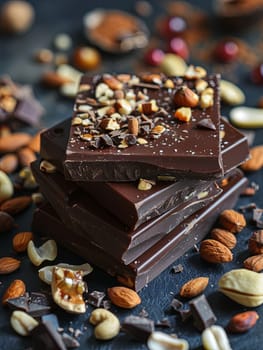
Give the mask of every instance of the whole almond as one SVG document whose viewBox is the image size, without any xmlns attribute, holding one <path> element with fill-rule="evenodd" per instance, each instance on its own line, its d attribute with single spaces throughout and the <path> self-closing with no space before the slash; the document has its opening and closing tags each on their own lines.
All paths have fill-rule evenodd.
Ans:
<svg viewBox="0 0 263 350">
<path fill-rule="evenodd" d="M 0 159 L 0 170 L 4 171 L 5 173 L 9 174 L 15 171 L 18 165 L 18 158 L 16 154 L 14 154 L 10 153 L 10 154 L 3 155 Z"/>
<path fill-rule="evenodd" d="M 31 203 L 32 201 L 32 197 L 30 196 L 21 196 L 19 197 L 13 198 L 6 201 L 0 206 L 0 210 L 5 212 L 13 216 L 21 212 L 27 208 Z"/>
<path fill-rule="evenodd" d="M 18 133 L 13 133 L 4 137 L 0 138 L 0 153 L 14 152 L 18 150 L 20 148 L 27 145 L 30 141 L 32 137 L 29 134 L 21 132 L 16 132 Z"/>
<path fill-rule="evenodd" d="M 181 287 L 180 292 L 180 296 L 186 298 L 192 298 L 202 293 L 208 285 L 209 279 L 208 277 L 199 277 L 192 279 L 187 282 Z"/>
<path fill-rule="evenodd" d="M 133 290 L 129 288 L 120 286 L 115 286 L 117 287 L 108 288 L 108 295 L 110 299 L 113 304 L 120 307 L 129 309 L 134 307 L 141 303 L 141 299 L 139 295 Z"/>
<path fill-rule="evenodd" d="M 60 74 L 54 71 L 47 71 L 49 72 L 45 72 L 42 76 L 42 83 L 48 86 L 48 87 L 57 88 L 58 88 L 68 83 L 72 83 L 72 80 L 63 76 Z"/>
<path fill-rule="evenodd" d="M 226 246 L 230 249 L 232 249 L 236 246 L 237 240 L 235 235 L 229 231 L 218 228 L 216 228 L 211 231 L 211 238 L 220 242 Z"/>
<path fill-rule="evenodd" d="M 13 242 L 12 240 L 13 245 L 13 249 L 17 252 L 23 252 L 27 250 L 27 246 L 29 242 L 29 241 L 33 239 L 33 233 L 31 232 L 19 232 L 21 233 L 17 233 L 13 238 Z"/>
<path fill-rule="evenodd" d="M 232 253 L 229 248 L 228 248 L 223 244 L 218 241 L 211 239 L 207 239 L 203 241 L 202 240 L 200 247 L 200 254 L 201 258 L 211 263 L 220 263 L 229 262 L 233 260 L 233 256 Z"/>
<path fill-rule="evenodd" d="M 219 220 L 220 225 L 225 229 L 233 233 L 237 233 L 241 231 L 246 225 L 246 221 L 244 215 L 232 209 L 228 209 L 223 211 L 220 215 Z"/>
<path fill-rule="evenodd" d="M 0 275 L 3 274 L 8 274 L 13 272 L 19 268 L 21 263 L 22 262 L 14 258 L 10 257 L 3 257 L 1 258 L 0 259 Z"/>
<path fill-rule="evenodd" d="M 245 268 L 246 268 L 253 271 L 258 272 L 259 272 L 263 270 L 263 254 L 258 254 L 260 255 L 255 255 L 247 258 L 243 263 Z"/>
<path fill-rule="evenodd" d="M 18 156 L 20 164 L 23 167 L 29 167 L 32 162 L 36 160 L 36 156 L 34 152 L 28 147 L 22 147 L 18 152 Z"/>
<path fill-rule="evenodd" d="M 241 165 L 241 168 L 245 171 L 256 171 L 262 168 L 263 164 L 263 145 L 258 145 L 260 146 L 256 146 L 250 149 L 250 159 Z"/>
<path fill-rule="evenodd" d="M 25 283 L 21 280 L 17 279 L 12 282 L 6 290 L 3 296 L 2 301 L 3 304 L 6 304 L 7 300 L 20 297 L 21 296 L 26 293 L 26 288 Z"/>
<path fill-rule="evenodd" d="M 4 232 L 9 231 L 14 227 L 15 221 L 14 223 L 14 218 L 10 215 L 9 214 L 2 211 L 0 211 L 0 233 Z"/>
<path fill-rule="evenodd" d="M 233 316 L 230 320 L 227 326 L 227 330 L 232 333 L 243 333 L 247 331 L 253 327 L 256 323 L 259 318 L 258 312 L 254 311 L 244 311 L 246 312 L 239 313 Z"/>
<path fill-rule="evenodd" d="M 250 238 L 249 237 L 248 245 L 249 251 L 254 254 L 263 254 L 263 230 L 259 230 L 254 232 L 253 232 Z"/>
<path fill-rule="evenodd" d="M 29 142 L 28 146 L 33 152 L 38 153 L 40 152 L 40 147 L 41 133 L 45 130 L 42 130 L 40 131 L 32 137 L 31 141 Z"/>
</svg>

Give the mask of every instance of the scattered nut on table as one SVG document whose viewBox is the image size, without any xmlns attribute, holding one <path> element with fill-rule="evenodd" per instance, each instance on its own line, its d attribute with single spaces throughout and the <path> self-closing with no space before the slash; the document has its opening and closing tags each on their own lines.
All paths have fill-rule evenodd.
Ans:
<svg viewBox="0 0 263 350">
<path fill-rule="evenodd" d="M 118 334 L 120 330 L 120 323 L 118 318 L 111 312 L 105 309 L 101 308 L 98 308 L 93 311 L 92 312 L 89 320 L 91 324 L 95 325 L 96 326 L 94 332 L 95 337 L 98 339 L 104 340 L 108 340 L 113 338 L 118 335 Z"/>
<path fill-rule="evenodd" d="M 12 313 L 10 321 L 12 328 L 20 335 L 24 336 L 28 336 L 32 330 L 33 329 L 39 324 L 35 319 L 25 312 L 23 311 L 17 310 Z"/>
<path fill-rule="evenodd" d="M 178 350 L 188 350 L 189 346 L 188 342 L 184 339 L 177 338 L 162 332 L 156 331 L 150 335 L 150 336 L 147 341 L 147 345 L 149 349 L 150 350 L 173 350 L 171 349 Z"/>
<path fill-rule="evenodd" d="M 46 260 L 53 261 L 57 256 L 57 245 L 55 241 L 54 240 L 50 240 L 46 241 L 43 245 L 37 248 L 32 240 L 28 242 L 27 249 L 28 256 L 30 260 L 35 266 L 39 266 L 42 262 Z"/>
<path fill-rule="evenodd" d="M 232 349 L 225 331 L 222 327 L 217 325 L 214 325 L 210 327 L 205 329 L 202 334 L 202 343 L 205 350 L 230 350 Z"/>
</svg>

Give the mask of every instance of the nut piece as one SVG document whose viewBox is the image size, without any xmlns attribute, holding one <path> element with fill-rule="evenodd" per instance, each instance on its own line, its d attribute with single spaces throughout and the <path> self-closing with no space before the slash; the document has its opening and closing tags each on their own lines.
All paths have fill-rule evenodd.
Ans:
<svg viewBox="0 0 263 350">
<path fill-rule="evenodd" d="M 217 325 L 214 325 L 210 327 L 205 329 L 202 334 L 202 343 L 205 350 L 230 350 L 232 349 L 229 342 L 227 335 L 225 331 L 222 327 Z"/>
<path fill-rule="evenodd" d="M 149 338 L 148 337 L 147 345 L 149 349 L 150 350 L 173 350 L 171 349 L 178 350 L 188 350 L 189 346 L 188 342 L 184 339 L 179 339 L 165 333 L 156 331 L 157 332 L 152 332 Z"/>
<path fill-rule="evenodd" d="M 0 170 L 8 174 L 9 174 L 15 171 L 18 165 L 18 157 L 14 154 L 5 154 L 7 155 L 3 155 L 0 159 Z"/>
<path fill-rule="evenodd" d="M 248 244 L 249 251 L 254 254 L 263 254 L 263 230 L 258 230 L 253 233 L 249 239 Z"/>
<path fill-rule="evenodd" d="M 130 134 L 137 136 L 139 132 L 139 123 L 137 118 L 133 117 L 128 119 L 128 130 Z"/>
<path fill-rule="evenodd" d="M 12 282 L 6 290 L 3 296 L 2 301 L 3 304 L 6 304 L 7 300 L 20 297 L 21 296 L 26 293 L 26 288 L 25 283 L 21 280 L 17 279 Z"/>
<path fill-rule="evenodd" d="M 12 197 L 14 192 L 13 184 L 12 183 L 8 176 L 2 171 L 0 169 L 0 202 L 1 202 L 8 199 Z"/>
<path fill-rule="evenodd" d="M 65 310 L 69 312 L 78 314 L 86 312 L 86 307 L 85 302 L 82 295 L 85 291 L 85 287 L 84 283 L 82 279 L 83 275 L 82 271 L 75 271 L 68 269 L 55 266 L 53 269 L 51 288 L 52 290 L 52 296 L 55 303 Z"/>
<path fill-rule="evenodd" d="M 34 152 L 28 147 L 22 147 L 18 152 L 18 156 L 20 164 L 23 167 L 29 167 L 32 162 L 36 160 L 36 156 Z"/>
<path fill-rule="evenodd" d="M 226 246 L 230 249 L 232 249 L 236 246 L 237 240 L 235 235 L 229 231 L 222 229 L 218 228 L 214 228 L 211 232 L 211 238 L 220 242 Z"/>
<path fill-rule="evenodd" d="M 39 324 L 35 319 L 25 312 L 23 311 L 17 310 L 13 312 L 10 320 L 12 328 L 20 335 L 24 336 L 28 336 L 33 329 Z"/>
<path fill-rule="evenodd" d="M 220 225 L 227 230 L 233 233 L 237 233 L 241 231 L 246 225 L 246 221 L 244 215 L 236 211 L 231 209 L 226 209 L 228 210 L 224 210 L 220 215 L 219 220 Z"/>
<path fill-rule="evenodd" d="M 150 190 L 152 188 L 153 184 L 153 182 L 149 180 L 145 179 L 140 178 L 142 179 L 139 180 L 138 187 L 137 185 L 138 190 L 145 191 Z"/>
<path fill-rule="evenodd" d="M 220 94 L 221 100 L 225 103 L 229 105 L 236 105 L 243 104 L 245 101 L 245 96 L 243 92 L 239 87 L 232 83 L 228 81 L 221 79 L 220 82 Z"/>
<path fill-rule="evenodd" d="M 93 270 L 93 268 L 89 265 L 91 264 L 86 263 L 79 265 L 74 265 L 63 263 L 59 263 L 61 264 L 45 266 L 38 271 L 39 278 L 44 282 L 50 285 L 51 285 L 52 281 L 52 277 L 53 269 L 56 267 L 64 268 L 69 270 L 76 271 L 81 271 L 83 276 L 85 276 L 92 272 Z"/>
<path fill-rule="evenodd" d="M 245 268 L 256 272 L 259 272 L 263 270 L 263 254 L 259 254 L 259 255 L 252 256 L 247 258 L 243 263 Z"/>
<path fill-rule="evenodd" d="M 54 165 L 50 162 L 46 160 L 42 160 L 44 161 L 41 161 L 40 166 L 40 170 L 43 172 L 50 173 L 54 173 L 56 172 L 56 168 L 55 165 Z"/>
<path fill-rule="evenodd" d="M 120 307 L 129 309 L 134 307 L 141 303 L 141 299 L 139 295 L 133 290 L 129 288 L 120 286 L 115 286 L 117 287 L 108 288 L 108 295 L 112 303 Z"/>
<path fill-rule="evenodd" d="M 21 233 L 17 233 L 13 238 L 13 249 L 17 252 L 22 252 L 26 251 L 29 241 L 33 239 L 33 233 L 31 232 L 19 232 Z"/>
<path fill-rule="evenodd" d="M 18 133 L 12 133 L 1 138 L 0 139 L 0 153 L 4 153 L 13 152 L 17 151 L 18 149 L 25 146 L 30 142 L 32 137 L 29 134 L 21 132 L 16 132 Z"/>
<path fill-rule="evenodd" d="M 13 216 L 21 212 L 27 208 L 32 202 L 32 200 L 31 196 L 19 196 L 21 197 L 12 198 L 8 200 L 7 200 L 1 205 L 0 209 L 5 212 Z"/>
<path fill-rule="evenodd" d="M 250 150 L 250 159 L 241 165 L 242 170 L 249 172 L 252 171 L 256 171 L 262 168 L 263 164 L 263 145 L 259 145 L 259 146 L 252 147 Z"/>
<path fill-rule="evenodd" d="M 186 86 L 182 86 L 175 92 L 174 97 L 174 102 L 177 107 L 193 107 L 197 106 L 199 101 L 199 97 L 196 93 Z"/>
<path fill-rule="evenodd" d="M 254 326 L 259 318 L 258 312 L 254 311 L 247 311 L 237 314 L 231 318 L 227 326 L 227 330 L 232 333 L 242 333 L 246 332 Z"/>
<path fill-rule="evenodd" d="M 116 336 L 117 336 L 120 330 L 120 323 L 118 318 L 111 312 L 105 309 L 99 308 L 96 309 L 92 311 L 92 312 L 89 320 L 91 324 L 96 326 L 94 332 L 95 337 L 98 339 L 103 340 L 107 340 L 111 339 Z"/>
<path fill-rule="evenodd" d="M 55 259 L 57 255 L 57 246 L 55 241 L 54 240 L 50 240 L 46 241 L 43 245 L 38 248 L 35 246 L 33 241 L 32 240 L 28 242 L 27 249 L 28 256 L 30 260 L 35 266 L 39 266 L 43 261 L 47 260 L 51 261 L 55 260 Z"/>
<path fill-rule="evenodd" d="M 186 298 L 192 298 L 202 293 L 208 285 L 209 279 L 208 277 L 199 277 L 192 279 L 187 282 L 181 287 L 180 292 L 180 296 Z"/>
<path fill-rule="evenodd" d="M 211 239 L 207 239 L 203 241 L 202 240 L 200 247 L 200 254 L 201 258 L 211 263 L 221 263 L 228 262 L 232 261 L 233 257 L 232 252 L 223 244 L 218 241 Z"/>
<path fill-rule="evenodd" d="M 178 109 L 177 109 L 174 114 L 174 117 L 181 121 L 185 122 L 189 122 L 190 121 L 192 116 L 192 112 L 190 107 L 182 107 Z"/>
<path fill-rule="evenodd" d="M 3 257 L 1 258 L 0 259 L 0 275 L 4 274 L 8 274 L 13 272 L 19 268 L 20 267 L 21 261 L 13 258 L 11 257 Z"/>
<path fill-rule="evenodd" d="M 256 272 L 245 269 L 236 269 L 228 272 L 221 277 L 218 284 L 220 291 L 231 299 L 240 304 L 245 306 L 252 307 L 261 305 L 263 302 L 263 275 Z"/>
</svg>

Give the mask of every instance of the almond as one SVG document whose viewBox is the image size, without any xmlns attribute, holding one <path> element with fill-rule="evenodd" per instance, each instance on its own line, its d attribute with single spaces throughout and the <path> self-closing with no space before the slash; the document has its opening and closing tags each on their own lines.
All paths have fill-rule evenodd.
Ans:
<svg viewBox="0 0 263 350">
<path fill-rule="evenodd" d="M 129 309 L 134 307 L 141 303 L 141 299 L 139 295 L 133 290 L 129 288 L 120 286 L 115 286 L 117 287 L 108 288 L 108 295 L 110 299 L 113 304 L 120 307 Z"/>
<path fill-rule="evenodd" d="M 230 249 L 232 249 L 236 246 L 237 240 L 234 234 L 229 231 L 223 229 L 217 228 L 216 228 L 212 230 L 211 234 L 211 238 L 220 242 L 226 246 Z"/>
<path fill-rule="evenodd" d="M 245 268 L 246 268 L 253 271 L 258 272 L 259 272 L 263 270 L 263 254 L 258 254 L 260 255 L 255 255 L 247 258 L 243 263 Z"/>
<path fill-rule="evenodd" d="M 174 102 L 177 107 L 193 107 L 197 106 L 199 101 L 199 97 L 196 93 L 186 86 L 182 86 L 175 92 L 174 97 Z"/>
<path fill-rule="evenodd" d="M 29 167 L 32 162 L 36 160 L 36 156 L 34 152 L 28 147 L 22 147 L 18 152 L 18 156 L 20 164 L 23 167 Z"/>
<path fill-rule="evenodd" d="M 3 232 L 9 231 L 14 227 L 15 221 L 14 223 L 14 218 L 7 213 L 0 211 L 0 233 Z"/>
<path fill-rule="evenodd" d="M 28 146 L 33 152 L 38 153 L 40 152 L 40 148 L 41 134 L 44 130 L 42 130 L 40 131 L 32 137 L 31 141 L 29 142 Z"/>
<path fill-rule="evenodd" d="M 31 232 L 19 232 L 21 233 L 17 233 L 13 238 L 13 249 L 17 252 L 23 252 L 27 250 L 27 246 L 29 242 L 29 241 L 33 239 L 33 233 Z"/>
<path fill-rule="evenodd" d="M 43 84 L 53 88 L 58 88 L 68 83 L 72 83 L 72 80 L 63 76 L 56 72 L 52 71 L 47 71 L 49 72 L 45 72 L 42 76 L 42 82 Z"/>
<path fill-rule="evenodd" d="M 0 158 L 0 170 L 1 170 L 8 174 L 13 173 L 16 169 L 18 165 L 18 157 L 15 155 L 17 154 L 6 154 Z"/>
<path fill-rule="evenodd" d="M 113 76 L 109 74 L 104 74 L 103 77 L 103 82 L 107 85 L 108 85 L 110 89 L 115 90 L 122 90 L 123 86 L 122 82 L 121 82 Z"/>
<path fill-rule="evenodd" d="M 241 231 L 246 225 L 246 221 L 244 215 L 236 211 L 231 209 L 226 209 L 228 210 L 224 210 L 220 215 L 219 220 L 220 225 L 225 229 L 233 233 L 237 233 Z"/>
<path fill-rule="evenodd" d="M 253 232 L 250 238 L 249 237 L 248 245 L 249 251 L 253 254 L 263 254 L 263 230 L 259 230 L 254 232 Z"/>
<path fill-rule="evenodd" d="M 6 290 L 3 296 L 2 301 L 3 304 L 7 304 L 5 303 L 10 299 L 17 298 L 21 296 L 26 293 L 26 288 L 25 283 L 21 280 L 17 279 L 12 282 Z"/>
<path fill-rule="evenodd" d="M 0 275 L 3 274 L 8 274 L 16 270 L 20 267 L 21 262 L 18 260 L 11 257 L 4 257 L 0 258 Z"/>
<path fill-rule="evenodd" d="M 212 239 L 209 239 L 202 241 L 200 247 L 200 254 L 201 258 L 211 263 L 220 263 L 229 262 L 233 260 L 233 256 L 231 251 L 223 244 L 218 241 Z"/>
<path fill-rule="evenodd" d="M 186 298 L 192 298 L 202 293 L 208 285 L 209 279 L 208 277 L 199 277 L 192 279 L 187 282 L 181 287 L 180 292 L 180 296 Z"/>
<path fill-rule="evenodd" d="M 227 330 L 232 333 L 243 333 L 247 331 L 253 327 L 256 323 L 259 318 L 258 312 L 254 311 L 244 311 L 246 312 L 239 313 L 233 316 L 230 320 L 227 326 Z"/>
<path fill-rule="evenodd" d="M 260 146 L 256 146 L 250 149 L 250 159 L 241 165 L 241 168 L 245 171 L 256 171 L 262 168 L 263 164 L 263 145 L 258 145 Z"/>
<path fill-rule="evenodd" d="M 32 200 L 31 196 L 22 196 L 14 198 L 13 198 L 6 201 L 1 205 L 0 210 L 1 210 L 13 216 L 23 211 L 24 210 L 31 204 Z"/>
<path fill-rule="evenodd" d="M 32 137 L 29 134 L 21 132 L 16 132 L 18 133 L 13 133 L 8 135 L 1 138 L 0 139 L 0 152 L 3 153 L 14 152 L 18 150 L 20 148 L 25 146 L 30 142 Z"/>
</svg>

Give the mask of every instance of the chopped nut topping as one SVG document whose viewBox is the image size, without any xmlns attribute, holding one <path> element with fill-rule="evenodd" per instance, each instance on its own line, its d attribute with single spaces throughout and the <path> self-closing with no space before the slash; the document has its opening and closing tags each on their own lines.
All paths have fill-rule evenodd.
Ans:
<svg viewBox="0 0 263 350">
<path fill-rule="evenodd" d="M 199 66 L 196 66 L 190 65 L 185 72 L 184 76 L 185 78 L 190 80 L 193 79 L 199 79 L 204 78 L 207 74 L 206 70 L 203 68 Z"/>
<path fill-rule="evenodd" d="M 191 119 L 192 113 L 191 108 L 187 107 L 182 107 L 178 109 L 177 109 L 174 115 L 178 120 L 185 122 L 189 122 Z"/>
</svg>

